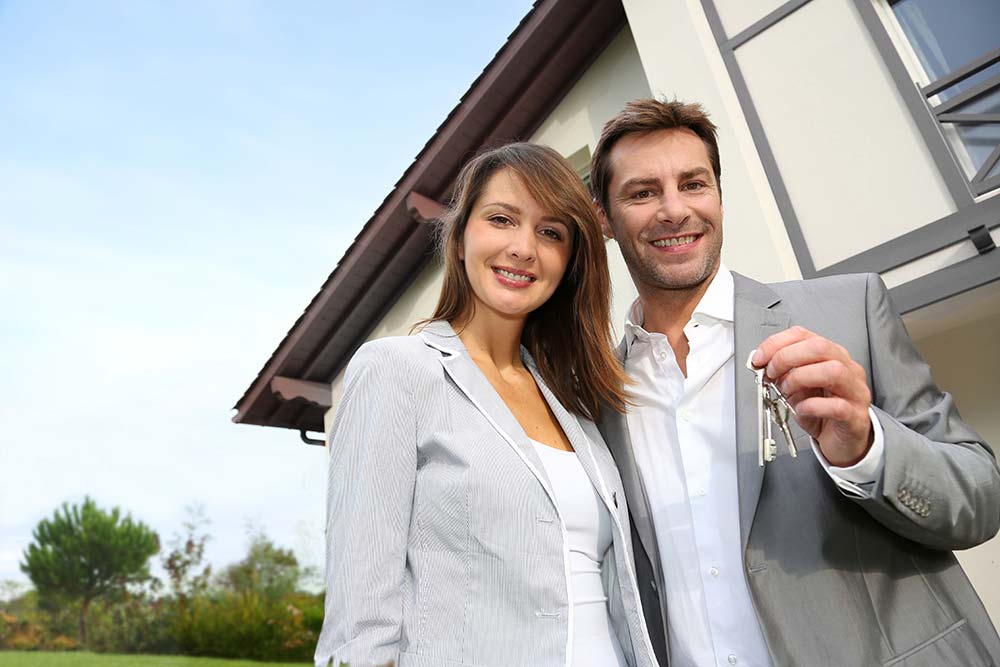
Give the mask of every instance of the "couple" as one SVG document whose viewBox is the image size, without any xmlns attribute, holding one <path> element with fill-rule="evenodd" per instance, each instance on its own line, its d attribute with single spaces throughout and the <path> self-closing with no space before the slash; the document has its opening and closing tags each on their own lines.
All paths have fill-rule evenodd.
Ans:
<svg viewBox="0 0 1000 667">
<path fill-rule="evenodd" d="M 570 166 L 550 148 L 516 143 L 478 155 L 460 173 L 440 237 L 445 279 L 435 314 L 412 336 L 376 340 L 361 346 L 349 366 L 331 437 L 326 614 L 316 664 L 531 667 L 741 665 L 988 665 L 1000 660 L 1000 638 L 951 552 L 992 538 L 1000 522 L 1000 476 L 990 448 L 959 418 L 950 397 L 935 387 L 877 276 L 847 276 L 766 286 L 729 271 L 720 263 L 723 208 L 715 127 L 698 104 L 644 100 L 631 103 L 605 126 L 590 167 L 596 205 Z M 758 466 L 755 375 L 743 367 L 749 357 L 794 405 L 797 460 L 783 447 L 766 469 Z M 619 348 L 612 350 L 608 320 L 610 289 L 602 231 L 617 241 L 638 290 Z"/>
</svg>

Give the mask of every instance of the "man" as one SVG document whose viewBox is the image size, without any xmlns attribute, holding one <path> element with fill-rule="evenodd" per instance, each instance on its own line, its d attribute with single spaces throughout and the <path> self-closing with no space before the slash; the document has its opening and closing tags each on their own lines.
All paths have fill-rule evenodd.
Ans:
<svg viewBox="0 0 1000 667">
<path fill-rule="evenodd" d="M 912 345 L 880 279 L 871 274 L 766 285 L 729 272 L 719 261 L 723 238 L 720 166 L 715 127 L 697 103 L 635 101 L 605 126 L 591 163 L 592 184 L 607 235 L 616 239 L 638 290 L 619 352 L 634 385 L 634 406 L 627 415 L 607 414 L 600 426 L 621 470 L 633 519 L 636 565 L 650 637 L 663 665 L 1000 665 L 1000 639 L 951 550 L 972 547 L 993 537 L 1000 523 L 1000 474 L 990 448 L 959 418 L 950 396 L 934 386 L 929 370 Z M 778 434 L 778 457 L 760 467 L 755 375 L 745 367 L 749 358 L 794 406 L 795 459 Z"/>
</svg>

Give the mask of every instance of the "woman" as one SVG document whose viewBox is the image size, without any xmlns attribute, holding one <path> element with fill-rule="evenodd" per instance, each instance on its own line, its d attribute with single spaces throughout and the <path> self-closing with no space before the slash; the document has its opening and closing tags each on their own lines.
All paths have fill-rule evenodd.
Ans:
<svg viewBox="0 0 1000 667">
<path fill-rule="evenodd" d="M 316 655 L 316 665 L 348 663 L 353 667 L 394 663 L 402 667 L 453 665 L 604 667 L 655 665 L 640 608 L 632 562 L 628 514 L 617 470 L 592 420 L 603 406 L 624 410 L 623 374 L 611 351 L 608 327 L 609 281 L 603 238 L 586 188 L 564 159 L 549 148 L 520 143 L 494 149 L 473 159 L 458 176 L 452 207 L 441 226 L 444 285 L 434 316 L 414 336 L 380 339 L 363 345 L 349 364 L 330 442 L 326 616 Z"/>
</svg>

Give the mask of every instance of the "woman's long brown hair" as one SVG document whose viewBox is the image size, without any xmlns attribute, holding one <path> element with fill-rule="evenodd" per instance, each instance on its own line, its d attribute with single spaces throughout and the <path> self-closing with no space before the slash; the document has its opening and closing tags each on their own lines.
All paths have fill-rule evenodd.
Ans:
<svg viewBox="0 0 1000 667">
<path fill-rule="evenodd" d="M 468 321 L 474 311 L 475 303 L 464 265 L 459 258 L 459 250 L 470 214 L 490 178 L 499 171 L 507 169 L 517 174 L 534 199 L 549 213 L 567 221 L 574 229 L 573 250 L 562 281 L 548 300 L 528 315 L 521 342 L 533 356 L 542 378 L 566 409 L 595 421 L 603 407 L 624 413 L 627 401 L 624 388 L 627 381 L 620 363 L 613 354 L 610 326 L 610 281 L 604 237 L 591 199 L 585 185 L 565 159 L 551 148 L 527 143 L 512 143 L 480 154 L 467 163 L 457 178 L 449 211 L 442 217 L 438 231 L 438 250 L 444 267 L 444 279 L 438 303 L 432 317 L 416 326 L 435 320 Z"/>
</svg>

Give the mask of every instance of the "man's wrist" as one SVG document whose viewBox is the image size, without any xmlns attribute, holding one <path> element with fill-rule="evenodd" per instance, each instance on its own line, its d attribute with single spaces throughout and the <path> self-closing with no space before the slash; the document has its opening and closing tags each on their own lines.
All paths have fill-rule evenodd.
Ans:
<svg viewBox="0 0 1000 667">
<path fill-rule="evenodd" d="M 865 459 L 870 452 L 875 439 L 875 428 L 873 418 L 869 417 L 868 424 L 869 425 L 866 445 L 860 454 L 849 460 L 843 462 L 832 460 L 824 454 L 831 466 L 838 468 L 850 468 L 857 465 Z"/>
</svg>

